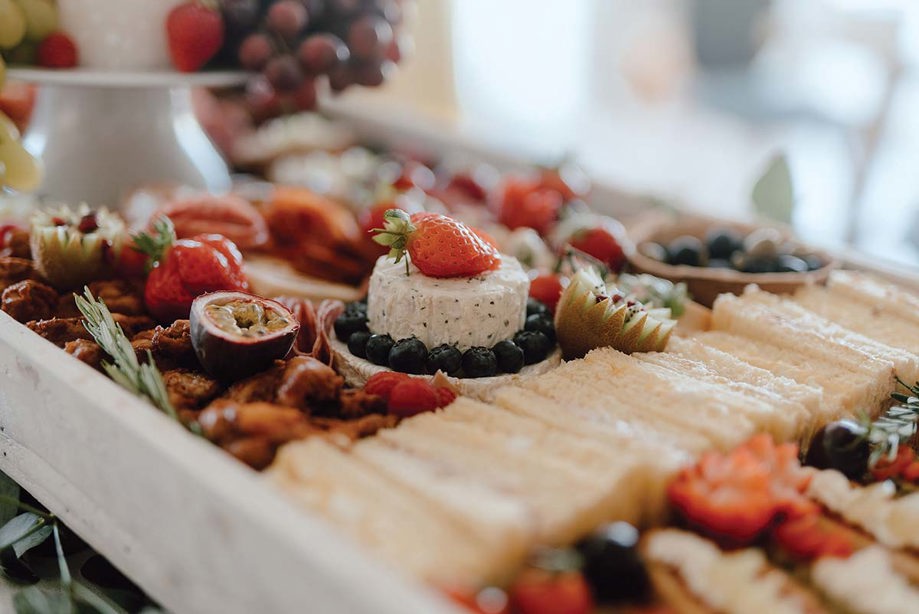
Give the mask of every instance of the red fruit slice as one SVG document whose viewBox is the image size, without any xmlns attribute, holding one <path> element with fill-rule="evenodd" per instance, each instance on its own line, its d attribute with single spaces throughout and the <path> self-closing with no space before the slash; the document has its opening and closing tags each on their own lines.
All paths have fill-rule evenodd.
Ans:
<svg viewBox="0 0 919 614">
<path fill-rule="evenodd" d="M 437 387 L 436 390 L 438 401 L 438 407 L 446 407 L 452 403 L 457 397 L 456 393 L 451 390 L 451 389 L 443 387 Z"/>
<path fill-rule="evenodd" d="M 46 68 L 57 69 L 74 68 L 78 63 L 78 50 L 73 40 L 66 34 L 62 32 L 55 32 L 48 35 L 38 46 L 36 52 L 36 56 L 38 65 Z"/>
<path fill-rule="evenodd" d="M 436 389 L 425 380 L 417 378 L 411 378 L 394 386 L 388 399 L 388 413 L 405 418 L 436 409 L 438 408 L 439 401 Z"/>
<path fill-rule="evenodd" d="M 567 278 L 557 274 L 551 273 L 539 275 L 530 282 L 529 296 L 543 303 L 550 311 L 554 312 L 563 290 L 567 283 Z"/>
<path fill-rule="evenodd" d="M 410 378 L 407 374 L 391 371 L 382 371 L 371 376 L 364 385 L 365 392 L 382 397 L 388 401 L 391 393 L 394 387 Z"/>
<path fill-rule="evenodd" d="M 864 541 L 855 531 L 818 513 L 813 513 L 782 522 L 773 531 L 773 537 L 786 553 L 798 560 L 809 561 L 825 556 L 848 558 L 856 549 L 858 543 Z"/>
<path fill-rule="evenodd" d="M 588 614 L 594 611 L 593 599 L 588 585 L 580 572 L 566 572 L 558 573 L 535 569 L 527 569 L 517 578 L 510 590 L 510 600 L 512 611 L 518 614 Z"/>
</svg>

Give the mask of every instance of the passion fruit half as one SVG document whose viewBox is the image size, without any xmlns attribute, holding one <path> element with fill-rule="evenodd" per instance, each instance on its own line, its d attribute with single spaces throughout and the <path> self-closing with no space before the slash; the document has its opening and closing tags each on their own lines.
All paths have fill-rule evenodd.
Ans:
<svg viewBox="0 0 919 614">
<path fill-rule="evenodd" d="M 201 364 L 209 374 L 223 381 L 234 381 L 264 370 L 271 366 L 274 360 L 284 358 L 290 351 L 300 329 L 300 323 L 294 314 L 281 303 L 244 292 L 222 291 L 205 294 L 195 299 L 190 310 L 190 328 L 192 345 Z"/>
</svg>

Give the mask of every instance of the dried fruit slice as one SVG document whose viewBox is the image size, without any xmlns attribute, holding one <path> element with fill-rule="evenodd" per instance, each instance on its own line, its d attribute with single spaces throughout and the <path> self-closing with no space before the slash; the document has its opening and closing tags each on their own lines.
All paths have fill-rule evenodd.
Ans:
<svg viewBox="0 0 919 614">
<path fill-rule="evenodd" d="M 566 360 L 580 358 L 592 349 L 609 346 L 625 353 L 645 351 L 663 351 L 676 324 L 670 317 L 670 310 L 665 308 L 647 309 L 639 301 L 629 300 L 613 288 L 609 289 L 598 273 L 592 269 L 582 269 L 573 276 L 569 285 L 563 292 L 556 308 L 555 325 L 558 341 Z"/>
<path fill-rule="evenodd" d="M 118 260 L 125 235 L 125 225 L 120 217 L 104 208 L 93 211 L 88 205 L 83 204 L 75 209 L 64 206 L 54 209 L 37 212 L 32 218 L 31 239 L 31 250 L 35 266 L 39 273 L 58 289 L 69 289 L 78 287 L 107 273 L 112 263 Z"/>
</svg>

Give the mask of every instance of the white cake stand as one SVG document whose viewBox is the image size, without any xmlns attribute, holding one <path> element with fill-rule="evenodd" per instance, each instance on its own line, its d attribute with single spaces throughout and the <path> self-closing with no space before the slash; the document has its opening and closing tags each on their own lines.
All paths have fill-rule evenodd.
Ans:
<svg viewBox="0 0 919 614">
<path fill-rule="evenodd" d="M 174 72 L 120 73 L 79 69 L 55 70 L 13 68 L 8 71 L 8 78 L 39 85 L 35 110 L 24 140 L 25 147 L 44 162 L 45 174 L 38 196 L 68 202 L 84 201 L 94 205 L 116 205 L 127 192 L 142 184 L 172 182 L 216 192 L 226 191 L 232 186 L 228 167 L 193 115 L 190 90 L 194 87 L 230 87 L 244 84 L 248 74 L 240 72 L 207 72 L 186 74 Z"/>
</svg>

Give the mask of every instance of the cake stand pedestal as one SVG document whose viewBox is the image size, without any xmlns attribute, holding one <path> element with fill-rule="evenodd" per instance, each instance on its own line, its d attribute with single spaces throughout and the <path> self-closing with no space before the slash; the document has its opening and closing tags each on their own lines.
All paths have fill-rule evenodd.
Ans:
<svg viewBox="0 0 919 614">
<path fill-rule="evenodd" d="M 210 72 L 186 74 L 172 72 L 118 73 L 79 69 L 55 71 L 51 70 L 14 68 L 8 71 L 8 78 L 39 85 L 35 109 L 23 142 L 27 150 L 43 162 L 45 176 L 37 195 L 50 200 L 116 206 L 125 195 L 142 184 L 176 183 L 214 192 L 227 191 L 231 186 L 230 170 L 192 113 L 191 95 L 192 87 L 229 87 L 244 84 L 248 74 L 237 72 Z"/>
</svg>

